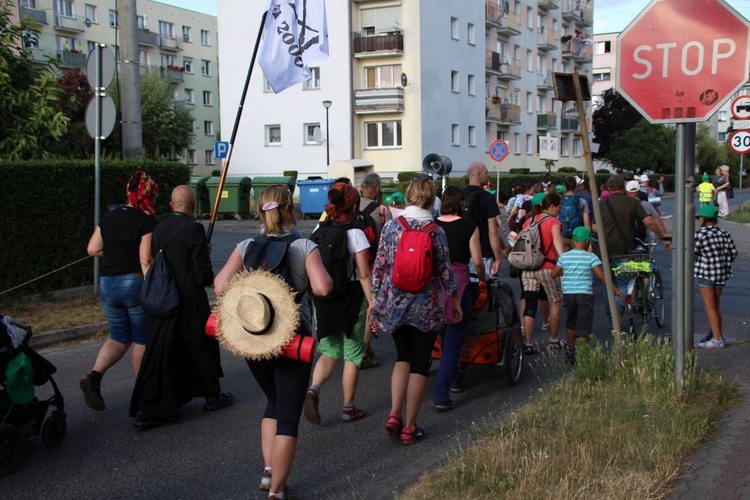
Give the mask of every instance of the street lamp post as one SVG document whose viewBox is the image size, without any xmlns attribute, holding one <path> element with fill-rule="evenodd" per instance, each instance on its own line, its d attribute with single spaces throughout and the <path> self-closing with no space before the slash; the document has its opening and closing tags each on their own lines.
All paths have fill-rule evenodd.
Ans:
<svg viewBox="0 0 750 500">
<path fill-rule="evenodd" d="M 328 100 L 322 101 L 322 103 L 326 111 L 326 166 L 330 165 L 330 152 L 329 131 L 329 109 L 332 105 L 332 101 Z"/>
</svg>

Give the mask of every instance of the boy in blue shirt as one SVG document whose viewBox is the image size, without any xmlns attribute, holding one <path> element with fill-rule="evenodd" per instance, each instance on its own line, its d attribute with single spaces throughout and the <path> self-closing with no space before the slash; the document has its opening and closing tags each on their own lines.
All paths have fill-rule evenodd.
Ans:
<svg viewBox="0 0 750 500">
<path fill-rule="evenodd" d="M 575 345 L 576 337 L 581 338 L 584 343 L 588 342 L 589 335 L 592 331 L 594 312 L 593 274 L 603 282 L 605 278 L 603 273 L 601 260 L 594 254 L 587 251 L 592 239 L 591 232 L 586 226 L 580 226 L 573 231 L 572 238 L 573 248 L 558 258 L 555 269 L 550 273 L 553 280 L 562 274 L 562 284 L 564 305 L 567 313 L 566 324 L 568 344 L 568 357 L 571 363 L 575 364 Z M 622 292 L 616 288 L 615 293 L 622 297 Z"/>
</svg>

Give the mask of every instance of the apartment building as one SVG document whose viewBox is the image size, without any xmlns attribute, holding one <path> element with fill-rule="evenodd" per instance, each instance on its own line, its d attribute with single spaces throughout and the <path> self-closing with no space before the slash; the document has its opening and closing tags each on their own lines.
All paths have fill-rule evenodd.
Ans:
<svg viewBox="0 0 750 500">
<path fill-rule="evenodd" d="M 277 175 L 284 170 L 299 170 L 301 179 L 312 175 L 326 176 L 328 163 L 347 162 L 356 167 L 370 168 L 384 177 L 395 177 L 399 172 L 421 170 L 422 157 L 432 152 L 450 158 L 456 175 L 461 175 L 471 161 L 485 160 L 492 169 L 522 167 L 541 172 L 545 167 L 539 156 L 539 138 L 549 135 L 559 139 L 560 159 L 556 165 L 583 168 L 583 151 L 577 115 L 554 98 L 552 72 L 578 72 L 590 75 L 593 50 L 591 0 L 480 1 L 444 0 L 349 0 L 345 2 L 327 2 L 330 57 L 313 65 L 311 80 L 274 95 L 258 67 L 253 69 L 245 110 L 234 147 L 232 175 Z M 222 125 L 225 131 L 232 127 L 265 1 L 219 0 L 219 28 L 222 34 L 221 59 L 234 61 L 221 67 Z M 500 164 L 488 157 L 488 146 L 497 138 L 507 140 L 511 154 Z"/>
<path fill-rule="evenodd" d="M 175 101 L 192 109 L 194 121 L 194 142 L 181 158 L 193 166 L 194 175 L 210 175 L 211 171 L 221 167 L 213 157 L 214 143 L 220 131 L 218 67 L 218 38 L 216 17 L 148 0 L 137 0 L 138 23 L 139 63 L 141 74 L 157 72 L 172 81 Z M 77 68 L 85 71 L 87 58 L 95 43 L 104 43 L 113 47 L 118 63 L 120 63 L 117 0 L 19 0 L 20 17 L 34 22 L 33 36 L 27 38 L 34 59 L 43 62 L 49 57 L 57 57 L 62 70 Z"/>
</svg>

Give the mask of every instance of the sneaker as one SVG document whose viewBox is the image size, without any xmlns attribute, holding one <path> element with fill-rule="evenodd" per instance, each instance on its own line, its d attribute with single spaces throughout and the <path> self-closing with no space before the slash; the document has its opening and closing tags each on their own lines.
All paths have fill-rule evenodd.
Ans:
<svg viewBox="0 0 750 500">
<path fill-rule="evenodd" d="M 311 423 L 315 425 L 321 425 L 321 417 L 319 411 L 319 394 L 311 389 L 307 391 L 304 403 L 304 413 L 307 420 Z"/>
<path fill-rule="evenodd" d="M 271 470 L 263 469 L 262 476 L 259 488 L 260 491 L 270 491 L 271 483 Z"/>
<path fill-rule="evenodd" d="M 545 320 L 542 325 L 542 329 L 543 331 L 547 331 L 550 330 L 550 324 L 549 320 Z"/>
<path fill-rule="evenodd" d="M 206 403 L 204 404 L 203 409 L 205 411 L 214 411 L 219 410 L 225 408 L 229 406 L 234 402 L 234 396 L 230 393 L 222 393 L 217 397 L 209 397 L 205 398 Z"/>
<path fill-rule="evenodd" d="M 718 349 L 726 347 L 723 339 L 718 341 L 712 338 L 712 339 L 704 342 L 700 342 L 696 344 L 695 348 L 708 349 Z"/>
<path fill-rule="evenodd" d="M 105 403 L 100 391 L 100 385 L 95 385 L 89 376 L 85 376 L 80 380 L 79 385 L 82 391 L 86 405 L 93 410 L 98 411 L 105 411 Z"/>
<path fill-rule="evenodd" d="M 462 373 L 458 373 L 451 383 L 449 388 L 450 392 L 455 393 L 461 393 L 464 389 L 464 376 Z"/>
<path fill-rule="evenodd" d="M 374 368 L 380 365 L 379 361 L 372 355 L 366 353 L 361 362 L 360 370 L 366 370 L 364 369 Z"/>
<path fill-rule="evenodd" d="M 441 404 L 435 404 L 433 407 L 436 411 L 443 412 L 449 411 L 455 408 L 456 406 L 455 402 L 451 400 L 448 400 L 447 403 Z"/>
</svg>

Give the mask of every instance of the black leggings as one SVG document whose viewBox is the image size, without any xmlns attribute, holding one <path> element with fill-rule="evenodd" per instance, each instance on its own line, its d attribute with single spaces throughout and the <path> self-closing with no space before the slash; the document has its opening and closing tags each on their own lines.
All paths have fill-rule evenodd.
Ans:
<svg viewBox="0 0 750 500">
<path fill-rule="evenodd" d="M 429 372 L 430 362 L 431 356 L 438 333 L 437 331 L 429 332 L 424 332 L 411 325 L 402 325 L 393 333 L 393 337 L 397 352 L 397 362 L 406 362 L 410 364 L 410 373 L 427 376 Z"/>
<path fill-rule="evenodd" d="M 275 419 L 277 423 L 276 435 L 297 437 L 300 418 L 304 403 L 312 367 L 311 363 L 279 357 L 270 360 L 258 361 L 246 359 L 247 363 L 254 377 L 267 397 L 267 403 L 264 413 L 263 418 Z"/>
</svg>

